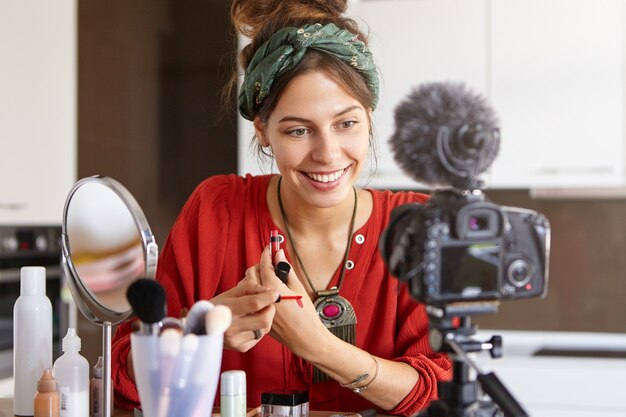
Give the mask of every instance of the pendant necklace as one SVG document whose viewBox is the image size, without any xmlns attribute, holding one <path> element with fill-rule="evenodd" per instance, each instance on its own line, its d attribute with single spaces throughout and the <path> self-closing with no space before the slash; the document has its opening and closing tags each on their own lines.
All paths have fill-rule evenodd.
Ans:
<svg viewBox="0 0 626 417">
<path fill-rule="evenodd" d="M 351 304 L 343 297 L 338 294 L 341 287 L 346 271 L 346 263 L 350 251 L 358 203 L 357 190 L 353 185 L 354 197 L 354 204 L 346 248 L 343 259 L 340 276 L 337 286 L 330 289 L 317 291 L 314 286 L 297 251 L 296 244 L 291 234 L 281 197 L 281 185 L 282 177 L 279 177 L 277 188 L 277 196 L 282 219 L 296 258 L 305 277 L 311 289 L 315 295 L 314 305 L 322 323 L 336 336 L 345 341 L 354 345 L 356 341 L 355 326 L 357 322 L 355 312 Z M 330 377 L 314 366 L 313 383 L 330 380 Z"/>
</svg>

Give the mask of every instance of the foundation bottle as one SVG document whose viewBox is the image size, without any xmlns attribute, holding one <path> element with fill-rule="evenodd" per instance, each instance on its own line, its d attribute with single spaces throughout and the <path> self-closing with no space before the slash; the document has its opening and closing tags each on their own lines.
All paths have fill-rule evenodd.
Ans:
<svg viewBox="0 0 626 417">
<path fill-rule="evenodd" d="M 90 417 L 103 417 L 104 384 L 103 377 L 103 357 L 99 356 L 97 363 L 93 368 L 93 377 L 90 382 Z M 111 383 L 111 393 L 110 398 L 111 400 L 110 405 L 111 415 L 113 415 L 113 388 Z"/>
<path fill-rule="evenodd" d="M 60 400 L 56 381 L 53 376 L 51 368 L 45 368 L 41 377 L 37 383 L 37 391 L 34 397 L 34 417 L 60 417 Z"/>
</svg>

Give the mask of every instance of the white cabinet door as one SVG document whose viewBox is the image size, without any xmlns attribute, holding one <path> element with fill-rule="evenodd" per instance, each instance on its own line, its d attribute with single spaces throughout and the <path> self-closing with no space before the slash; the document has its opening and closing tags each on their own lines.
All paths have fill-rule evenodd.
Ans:
<svg viewBox="0 0 626 417">
<path fill-rule="evenodd" d="M 582 187 L 620 185 L 623 179 L 624 105 L 624 49 L 623 36 L 624 2 L 618 0 L 498 0 L 491 2 L 491 97 L 493 105 L 501 120 L 502 137 L 500 154 L 493 167 L 490 187 Z"/>
<path fill-rule="evenodd" d="M 350 14 L 357 17 L 358 22 L 364 21 L 362 27 L 369 31 L 370 46 L 381 77 L 380 102 L 374 113 L 375 138 L 378 149 L 378 175 L 369 182 L 370 186 L 384 188 L 416 188 L 417 184 L 402 173 L 394 161 L 388 142 L 394 131 L 394 109 L 413 89 L 423 82 L 442 81 L 462 81 L 476 91 L 486 94 L 487 82 L 487 0 L 380 0 L 356 2 L 351 6 Z"/>
<path fill-rule="evenodd" d="M 60 224 L 65 198 L 76 178 L 76 0 L 2 0 L 0 4 L 0 224 Z"/>
</svg>

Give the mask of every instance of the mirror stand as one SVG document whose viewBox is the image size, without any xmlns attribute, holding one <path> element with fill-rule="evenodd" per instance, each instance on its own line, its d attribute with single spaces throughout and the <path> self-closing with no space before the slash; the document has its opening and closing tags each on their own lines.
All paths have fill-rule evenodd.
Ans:
<svg viewBox="0 0 626 417">
<path fill-rule="evenodd" d="M 112 326 L 121 323 L 131 316 L 133 312 L 126 299 L 126 290 L 137 278 L 155 278 L 158 255 L 158 247 L 142 210 L 130 192 L 118 182 L 109 177 L 95 176 L 82 179 L 76 183 L 68 195 L 64 208 L 62 224 L 62 263 L 70 290 L 77 307 L 88 320 L 102 327 L 103 386 L 102 407 L 104 417 L 112 417 L 111 340 Z"/>
<path fill-rule="evenodd" d="M 102 338 L 103 366 L 103 405 L 102 403 L 104 417 L 111 417 L 112 413 L 112 390 L 111 367 L 111 335 L 112 323 L 109 321 L 105 321 L 102 326 L 103 331 Z"/>
</svg>

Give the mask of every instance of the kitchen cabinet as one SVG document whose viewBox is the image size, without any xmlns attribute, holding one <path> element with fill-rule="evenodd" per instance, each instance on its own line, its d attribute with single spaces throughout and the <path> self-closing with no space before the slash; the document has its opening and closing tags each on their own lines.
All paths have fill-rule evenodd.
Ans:
<svg viewBox="0 0 626 417">
<path fill-rule="evenodd" d="M 59 0 L 52 2 L 45 0 L 2 0 L 0 7 L 0 224 L 60 224 L 65 198 L 75 180 L 76 170 L 76 0 Z"/>
<path fill-rule="evenodd" d="M 500 154 L 493 167 L 490 184 L 494 187 L 584 187 L 621 185 L 623 180 L 624 107 L 626 43 L 623 42 L 624 19 L 624 2 L 617 0 L 499 0 L 491 2 L 490 50 L 491 54 L 490 86 L 491 100 L 501 120 L 502 137 Z"/>
<path fill-rule="evenodd" d="M 406 177 L 395 164 L 387 141 L 394 131 L 393 110 L 413 87 L 428 81 L 461 81 L 488 98 L 499 117 L 502 131 L 500 154 L 485 177 L 489 188 L 586 187 L 622 186 L 625 177 L 623 168 L 626 119 L 624 105 L 626 101 L 626 8 L 624 0 L 580 0 L 414 1 L 355 1 L 351 11 L 369 25 L 373 53 L 382 75 L 381 102 L 374 119 L 380 154 L 378 174 L 369 184 L 387 188 L 412 188 L 416 184 Z"/>
</svg>

